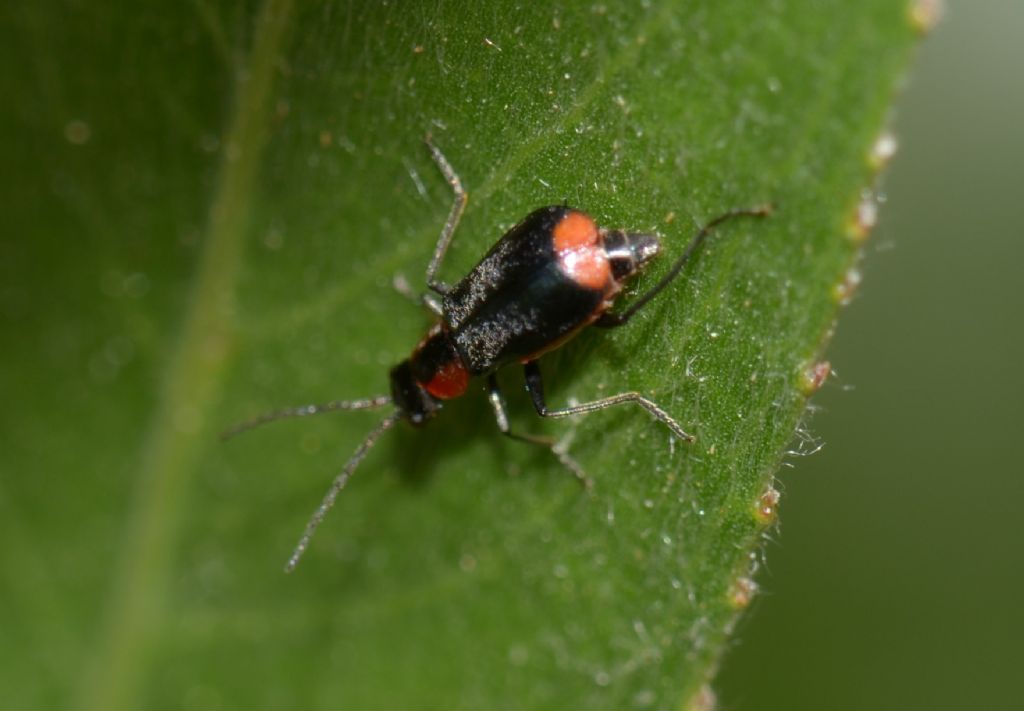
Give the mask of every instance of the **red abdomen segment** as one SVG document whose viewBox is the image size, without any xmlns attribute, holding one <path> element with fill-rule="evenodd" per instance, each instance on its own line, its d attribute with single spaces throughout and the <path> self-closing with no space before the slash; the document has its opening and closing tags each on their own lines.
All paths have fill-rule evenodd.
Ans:
<svg viewBox="0 0 1024 711">
<path fill-rule="evenodd" d="M 433 396 L 443 400 L 450 399 L 460 396 L 466 391 L 470 375 L 460 361 L 449 361 L 437 368 L 429 381 L 420 384 Z"/>
<path fill-rule="evenodd" d="M 411 358 L 412 373 L 417 383 L 433 397 L 443 400 L 451 399 L 462 395 L 467 389 L 470 375 L 452 341 L 446 328 L 441 324 L 436 324 L 418 345 Z"/>
</svg>

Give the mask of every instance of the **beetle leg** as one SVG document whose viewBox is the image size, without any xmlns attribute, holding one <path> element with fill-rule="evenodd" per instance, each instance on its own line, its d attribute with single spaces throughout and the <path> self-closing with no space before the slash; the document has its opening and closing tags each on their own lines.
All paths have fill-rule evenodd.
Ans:
<svg viewBox="0 0 1024 711">
<path fill-rule="evenodd" d="M 751 208 L 730 210 L 716 217 L 702 227 L 663 278 L 626 309 L 618 313 L 605 312 L 592 325 L 602 328 L 612 328 L 624 325 L 637 312 L 669 285 L 680 273 L 693 254 L 701 245 L 713 228 L 726 221 L 742 216 L 763 217 L 771 214 L 773 206 L 768 204 Z M 664 418 L 657 416 L 668 424 Z"/>
<path fill-rule="evenodd" d="M 438 317 L 443 317 L 443 307 L 441 303 L 434 294 L 425 292 L 420 295 L 420 303 Z"/>
<path fill-rule="evenodd" d="M 436 295 L 428 292 L 424 292 L 420 294 L 415 293 L 404 276 L 400 274 L 396 274 L 392 283 L 394 289 L 402 296 L 428 309 L 430 312 L 439 317 L 443 316 L 443 305 Z"/>
<path fill-rule="evenodd" d="M 468 194 L 463 188 L 459 177 L 443 154 L 433 143 L 429 133 L 424 140 L 435 162 L 454 192 L 454 201 L 426 272 L 426 281 L 429 288 L 438 294 L 445 295 L 449 289 L 448 285 L 437 280 L 436 275 L 452 240 L 453 235 L 468 201 Z"/>
<path fill-rule="evenodd" d="M 504 396 L 498 384 L 496 375 L 492 373 L 487 379 L 488 397 L 494 411 L 496 421 L 500 431 L 505 435 L 514 440 L 545 447 L 550 450 L 558 459 L 586 489 L 592 488 L 592 481 L 586 474 L 577 462 L 561 449 L 553 439 L 542 436 L 512 432 L 510 428 Z"/>
<path fill-rule="evenodd" d="M 550 410 L 545 402 L 541 372 L 537 361 L 528 361 L 524 366 L 526 386 L 538 414 L 545 417 L 562 417 L 589 413 L 617 405 L 631 402 L 638 404 L 663 423 L 679 438 L 688 442 L 693 441 L 694 437 L 683 430 L 676 420 L 655 403 L 636 392 L 626 392 L 589 402 L 556 410 Z"/>
</svg>

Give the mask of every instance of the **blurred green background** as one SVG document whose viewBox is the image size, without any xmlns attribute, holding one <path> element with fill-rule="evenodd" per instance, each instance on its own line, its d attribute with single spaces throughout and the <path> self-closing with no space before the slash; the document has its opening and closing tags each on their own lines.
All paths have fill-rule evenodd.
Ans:
<svg viewBox="0 0 1024 711">
<path fill-rule="evenodd" d="M 1024 4 L 1016 0 L 949 2 L 945 20 L 925 43 L 905 92 L 898 98 L 895 128 L 901 147 L 882 186 L 887 202 L 867 249 L 860 293 L 842 315 L 828 355 L 838 375 L 813 399 L 820 411 L 809 418 L 808 428 L 824 446 L 818 454 L 792 461 L 793 469 L 782 471 L 781 529 L 766 549 L 766 568 L 759 577 L 764 591 L 740 628 L 717 684 L 724 709 L 1020 709 L 1019 676 L 1022 661 L 1024 558 L 1020 508 L 1024 500 L 1020 427 L 1024 424 L 1024 317 L 1024 235 L 1020 212 L 1024 186 Z"/>
</svg>

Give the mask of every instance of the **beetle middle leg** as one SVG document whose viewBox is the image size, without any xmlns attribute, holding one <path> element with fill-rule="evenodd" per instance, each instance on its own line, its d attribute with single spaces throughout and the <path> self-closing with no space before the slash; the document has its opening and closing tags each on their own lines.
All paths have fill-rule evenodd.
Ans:
<svg viewBox="0 0 1024 711">
<path fill-rule="evenodd" d="M 538 414 L 545 417 L 565 417 L 580 414 L 586 414 L 624 403 L 636 403 L 668 427 L 678 438 L 691 443 L 695 438 L 683 430 L 676 420 L 655 403 L 637 392 L 626 392 L 573 406 L 555 410 L 549 409 L 545 402 L 541 372 L 537 361 L 530 361 L 524 364 L 524 372 L 527 388 Z"/>
<path fill-rule="evenodd" d="M 592 481 L 583 470 L 581 466 L 564 451 L 558 445 L 553 439 L 542 436 L 512 432 L 509 423 L 504 396 L 497 381 L 496 375 L 492 373 L 487 379 L 488 398 L 492 406 L 497 424 L 502 434 L 514 440 L 544 447 L 550 450 L 558 459 L 586 489 L 592 489 Z"/>
<path fill-rule="evenodd" d="M 444 258 L 468 201 L 468 193 L 464 190 L 460 179 L 447 159 L 433 143 L 429 133 L 424 140 L 435 162 L 454 192 L 454 201 L 426 272 L 426 282 L 429 288 L 436 293 L 444 297 L 450 286 L 436 279 L 436 275 Z"/>
</svg>

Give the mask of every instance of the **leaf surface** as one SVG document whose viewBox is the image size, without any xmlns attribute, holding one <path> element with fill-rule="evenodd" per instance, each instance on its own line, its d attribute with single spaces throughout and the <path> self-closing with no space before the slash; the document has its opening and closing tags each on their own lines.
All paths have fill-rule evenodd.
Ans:
<svg viewBox="0 0 1024 711">
<path fill-rule="evenodd" d="M 10 106 L 4 117 L 9 234 L 2 244 L 4 350 L 0 530 L 5 547 L 0 685 L 16 707 L 580 708 L 677 707 L 699 703 L 744 601 L 765 525 L 761 501 L 796 429 L 807 400 L 806 369 L 818 359 L 836 313 L 836 296 L 857 254 L 848 223 L 873 170 L 869 156 L 915 39 L 903 5 L 887 1 L 563 3 L 297 3 L 269 0 L 263 6 L 196 2 L 139 15 L 100 2 L 71 8 L 43 3 L 4 10 Z M 623 330 L 587 332 L 542 362 L 552 405 L 637 389 L 657 401 L 698 439 L 684 446 L 638 408 L 620 407 L 570 421 L 541 422 L 533 414 L 515 369 L 502 374 L 516 429 L 559 437 L 596 482 L 587 496 L 549 453 L 499 438 L 483 392 L 450 404 L 427 429 L 388 432 L 345 490 L 294 577 L 280 568 L 331 479 L 376 420 L 371 413 L 349 413 L 277 424 L 221 446 L 217 431 L 268 407 L 386 393 L 386 369 L 406 356 L 430 320 L 391 287 L 397 276 L 418 288 L 452 196 L 421 143 L 428 131 L 459 172 L 471 201 L 440 276 L 454 282 L 509 226 L 538 205 L 569 202 L 608 226 L 660 232 L 666 254 L 629 294 L 653 283 L 703 222 L 728 209 L 775 202 L 773 218 L 730 223 L 716 234 L 675 284 Z"/>
</svg>

